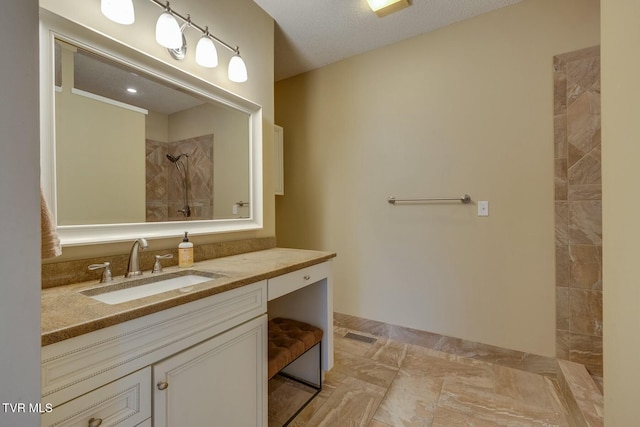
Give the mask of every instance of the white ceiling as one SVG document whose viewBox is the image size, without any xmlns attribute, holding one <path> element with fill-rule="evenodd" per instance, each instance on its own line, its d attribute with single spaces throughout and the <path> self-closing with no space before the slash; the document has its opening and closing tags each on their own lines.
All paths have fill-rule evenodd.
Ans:
<svg viewBox="0 0 640 427">
<path fill-rule="evenodd" d="M 74 77 L 73 75 L 73 88 L 148 110 L 169 115 L 181 111 L 203 104 L 208 101 L 184 89 L 165 81 L 158 80 L 146 74 L 119 63 L 114 62 L 95 53 L 90 52 L 78 46 L 73 56 Z M 62 86 L 62 60 L 60 43 L 55 43 L 55 66 L 56 86 Z M 130 87 L 135 88 L 138 93 L 132 94 L 125 90 Z"/>
<path fill-rule="evenodd" d="M 157 80 L 148 75 L 138 72 L 123 65 L 112 62 L 95 54 L 79 49 L 74 58 L 74 87 L 94 94 L 156 112 L 169 115 L 206 103 L 203 99 L 198 98 L 192 93 L 163 81 Z M 137 94 L 131 94 L 125 90 L 129 87 L 136 88 Z"/>
<path fill-rule="evenodd" d="M 514 4 L 522 0 L 412 0 L 412 5 L 396 13 L 380 18 L 369 9 L 366 0 L 253 0 L 276 20 L 275 37 L 275 77 L 276 81 L 327 65 L 349 57 L 431 31 L 496 9 Z"/>
</svg>

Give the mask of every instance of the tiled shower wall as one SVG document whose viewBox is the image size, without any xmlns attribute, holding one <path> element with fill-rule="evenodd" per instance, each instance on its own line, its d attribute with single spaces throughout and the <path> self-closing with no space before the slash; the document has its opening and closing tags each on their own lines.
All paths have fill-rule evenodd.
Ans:
<svg viewBox="0 0 640 427">
<path fill-rule="evenodd" d="M 556 229 L 556 289 L 557 357 L 584 364 L 592 375 L 602 376 L 602 336 L 603 332 L 602 313 L 602 225 L 600 101 L 600 52 L 597 46 L 560 55 L 554 57 L 555 195 Z"/>
<path fill-rule="evenodd" d="M 183 208 L 184 202 L 184 193 L 182 179 L 175 165 L 168 160 L 166 155 L 171 154 L 175 156 L 184 153 L 189 154 L 188 160 L 184 158 L 180 161 L 188 167 L 190 187 L 190 196 L 191 220 L 202 220 L 213 219 L 213 134 L 167 143 L 146 139 L 146 221 L 160 221 L 183 220 L 183 216 L 178 210 Z"/>
</svg>

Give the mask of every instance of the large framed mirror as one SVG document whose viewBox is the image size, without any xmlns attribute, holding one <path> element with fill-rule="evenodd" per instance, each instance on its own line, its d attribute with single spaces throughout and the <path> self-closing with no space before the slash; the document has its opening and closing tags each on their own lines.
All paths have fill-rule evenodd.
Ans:
<svg viewBox="0 0 640 427">
<path fill-rule="evenodd" d="M 192 234 L 242 231 L 262 228 L 262 119 L 260 106 L 182 71 L 45 11 L 41 11 L 41 146 L 42 184 L 63 245 L 76 245 L 129 240 L 139 237 L 155 238 L 179 236 L 188 230 Z"/>
</svg>

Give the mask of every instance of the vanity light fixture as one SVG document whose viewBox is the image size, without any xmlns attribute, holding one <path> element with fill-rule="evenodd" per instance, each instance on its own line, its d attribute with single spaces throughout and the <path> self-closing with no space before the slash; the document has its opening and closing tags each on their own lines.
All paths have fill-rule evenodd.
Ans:
<svg viewBox="0 0 640 427">
<path fill-rule="evenodd" d="M 218 60 L 217 51 L 215 45 L 209 35 L 208 27 L 205 27 L 205 32 L 199 40 L 196 46 L 196 62 L 200 65 L 209 68 L 215 68 L 218 64 Z"/>
<path fill-rule="evenodd" d="M 183 46 L 182 39 L 182 32 L 179 24 L 171 12 L 168 1 L 167 3 L 165 11 L 160 15 L 156 23 L 156 41 L 161 45 L 169 49 L 178 49 Z"/>
<path fill-rule="evenodd" d="M 244 82 L 248 79 L 246 66 L 239 54 L 239 48 L 237 48 L 237 53 L 231 59 L 229 63 L 228 70 L 228 75 L 230 80 L 236 82 Z"/>
<path fill-rule="evenodd" d="M 157 42 L 168 49 L 172 57 L 177 60 L 183 59 L 186 52 L 186 40 L 183 33 L 187 26 L 203 33 L 196 46 L 196 62 L 203 67 L 212 68 L 216 67 L 218 63 L 217 52 L 214 41 L 233 53 L 228 68 L 228 78 L 234 82 L 245 82 L 248 78 L 246 65 L 240 55 L 239 47 L 234 47 L 209 33 L 208 27 L 202 27 L 192 22 L 190 16 L 184 16 L 170 8 L 169 2 L 163 3 L 159 0 L 149 0 L 164 10 L 156 22 L 156 38 Z M 125 4 L 130 5 L 131 15 L 133 17 L 133 7 L 132 0 L 101 0 L 103 14 L 114 22 L 123 23 L 133 23 L 132 17 L 130 22 L 122 22 L 117 19 L 115 14 L 105 12 L 106 5 Z M 179 25 L 178 18 L 184 22 L 183 26 Z M 399 0 L 407 2 L 409 0 Z M 370 2 L 375 0 L 367 0 Z"/>
<path fill-rule="evenodd" d="M 167 48 L 167 49 L 172 57 L 177 60 L 183 60 L 186 56 L 187 48 L 186 39 L 184 35 L 185 28 L 191 25 L 190 17 L 191 16 L 187 15 L 187 22 L 183 23 L 180 27 L 180 40 L 181 40 L 179 48 Z"/>
<path fill-rule="evenodd" d="M 409 0 L 367 0 L 369 6 L 379 17 L 383 17 L 400 10 L 409 6 L 410 4 Z"/>
<path fill-rule="evenodd" d="M 121 24 L 128 25 L 133 23 L 135 19 L 135 15 L 132 0 L 101 0 L 101 11 L 106 17 L 115 22 Z"/>
</svg>

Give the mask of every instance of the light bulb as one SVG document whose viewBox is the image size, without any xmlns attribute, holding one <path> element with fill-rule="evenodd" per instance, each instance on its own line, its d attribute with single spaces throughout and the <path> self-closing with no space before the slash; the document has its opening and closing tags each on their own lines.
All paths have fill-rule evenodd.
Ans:
<svg viewBox="0 0 640 427">
<path fill-rule="evenodd" d="M 231 58 L 229 63 L 228 72 L 229 79 L 234 82 L 246 82 L 248 78 L 247 73 L 247 69 L 245 64 L 241 57 L 237 54 Z"/>
<path fill-rule="evenodd" d="M 156 24 L 156 41 L 161 45 L 169 49 L 178 49 L 182 47 L 182 33 L 179 24 L 173 15 L 167 11 L 164 11 L 159 17 Z"/>
<path fill-rule="evenodd" d="M 101 11 L 104 16 L 117 23 L 127 25 L 132 24 L 135 19 L 135 15 L 132 0 L 101 0 Z"/>
<path fill-rule="evenodd" d="M 199 65 L 210 68 L 215 68 L 218 64 L 218 60 L 216 47 L 210 37 L 205 34 L 199 40 L 197 44 L 195 53 L 196 61 Z"/>
</svg>

